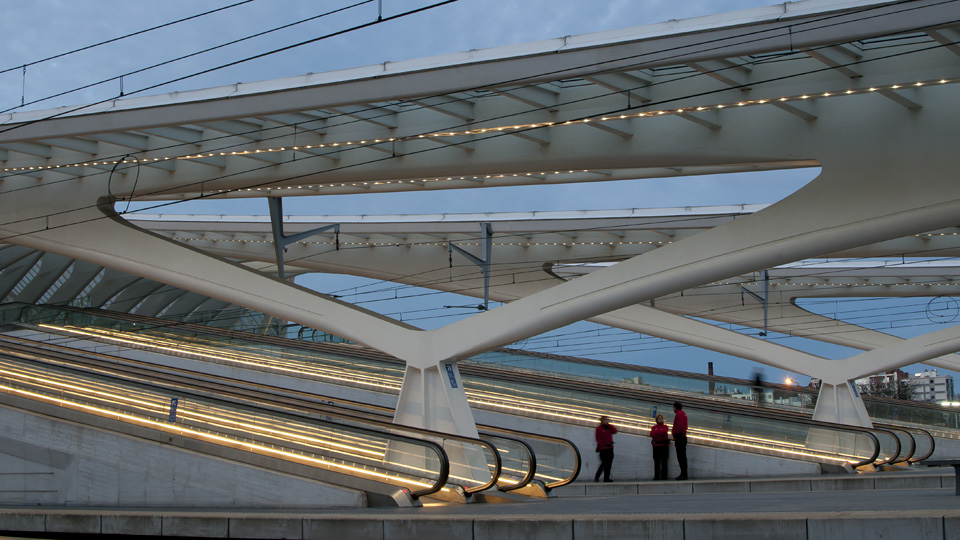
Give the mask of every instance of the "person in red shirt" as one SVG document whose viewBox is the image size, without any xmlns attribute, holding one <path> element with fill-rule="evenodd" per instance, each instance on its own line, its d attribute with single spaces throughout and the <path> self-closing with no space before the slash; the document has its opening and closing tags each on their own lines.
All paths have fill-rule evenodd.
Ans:
<svg viewBox="0 0 960 540">
<path fill-rule="evenodd" d="M 597 446 L 596 450 L 599 453 L 600 463 L 595 475 L 595 482 L 599 482 L 601 473 L 604 475 L 604 482 L 612 482 L 611 477 L 611 469 L 614 456 L 613 447 L 613 437 L 618 431 L 614 426 L 610 424 L 607 416 L 600 417 L 600 423 L 595 430 L 595 435 Z"/>
<path fill-rule="evenodd" d="M 672 428 L 672 433 L 675 444 L 680 473 L 676 480 L 685 480 L 688 478 L 687 473 L 687 459 L 686 455 L 687 435 L 688 422 L 686 413 L 682 409 L 682 403 L 678 401 L 673 404 L 675 416 Z"/>
<path fill-rule="evenodd" d="M 669 433 L 668 428 L 664 423 L 663 415 L 659 414 L 655 417 L 656 423 L 650 430 L 650 435 L 651 439 L 654 463 L 654 480 L 668 480 L 669 441 Z"/>
</svg>

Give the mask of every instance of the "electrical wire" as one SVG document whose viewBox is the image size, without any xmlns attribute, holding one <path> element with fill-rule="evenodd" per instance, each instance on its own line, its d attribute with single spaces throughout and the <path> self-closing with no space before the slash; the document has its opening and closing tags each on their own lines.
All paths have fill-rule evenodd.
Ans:
<svg viewBox="0 0 960 540">
<path fill-rule="evenodd" d="M 430 5 L 387 17 L 360 24 L 296 43 L 209 68 L 140 88 L 132 92 L 128 92 L 126 96 L 134 95 L 223 69 L 283 52 L 373 26 L 399 19 L 455 2 L 460 0 L 443 0 Z M 70 107 L 65 110 L 40 118 L 16 124 L 0 130 L 1 133 L 61 117 L 105 103 L 112 101 L 117 97 L 113 97 L 96 102 L 76 107 Z M 374 0 L 362 0 L 355 4 L 327 12 L 323 16 L 341 12 L 373 1 Z M 50 99 L 58 95 L 54 95 L 43 99 Z M 120 77 L 108 79 L 114 80 Z"/>
<path fill-rule="evenodd" d="M 600 62 L 578 66 L 580 69 L 588 67 L 597 67 L 610 62 L 620 62 L 626 59 L 642 58 L 650 55 L 684 49 L 697 46 L 701 46 L 705 44 L 713 43 L 716 41 L 724 41 L 737 37 L 771 32 L 785 28 L 795 26 L 792 23 L 780 28 L 763 30 L 745 33 L 735 36 L 720 38 L 716 40 L 712 40 L 674 47 L 657 51 L 651 51 L 636 55 L 609 60 L 604 62 Z M 803 24 L 811 24 L 822 21 L 846 15 L 844 14 L 837 15 L 829 15 L 819 19 L 804 22 Z M 717 69 L 707 73 L 716 73 L 721 72 L 727 69 L 731 69 L 739 67 L 735 65 Z M 465 124 L 459 124 L 454 126 L 448 126 L 442 130 L 448 130 L 462 128 Z M 736 43 L 736 45 L 741 45 L 752 42 L 754 40 L 749 40 L 744 42 Z M 868 7 L 861 10 L 866 11 L 877 9 L 876 7 Z M 498 85 L 507 84 L 514 81 L 507 80 L 508 81 L 501 81 Z M 551 72 L 540 73 L 539 78 L 550 74 L 553 72 Z M 537 109 L 531 109 L 518 114 L 524 114 L 529 112 L 539 110 Z M 262 130 L 253 130 L 250 132 L 242 135 L 248 135 L 257 132 Z M 519 81 L 529 79 L 531 76 L 526 76 L 522 79 L 516 79 L 515 81 Z M 948 3 L 958 1 L 956 0 L 944 0 L 946 1 L 941 3 Z M 812 29 L 804 30 L 802 31 L 808 31 L 820 29 L 822 27 L 817 27 Z M 508 118 L 513 115 L 506 115 L 508 116 L 494 118 L 492 119 Z M 921 9 L 914 6 L 914 8 L 909 8 L 903 11 L 909 11 L 913 9 Z M 697 73 L 691 76 L 701 76 L 706 73 Z M 575 100 L 568 103 L 576 103 L 583 100 Z M 856 61 L 848 65 L 851 65 L 857 63 Z M 662 102 L 667 104 L 670 100 Z M 298 178 L 293 176 L 292 180 Z M 632 89 L 626 89 L 631 91 L 637 88 Z M 617 113 L 622 109 L 617 109 Z M 440 96 L 445 96 L 445 94 L 441 94 Z M 460 100 L 451 100 L 455 102 Z M 596 98 L 588 98 L 592 100 Z M 677 98 L 681 100 L 685 98 Z M 276 128 L 268 128 L 272 130 Z M 188 144 L 196 144 L 194 142 Z M 801 31 L 797 30 L 799 34 Z M 825 26 L 831 26 L 830 24 Z M 667 57 L 668 60 L 671 57 Z M 673 80 L 667 82 L 673 82 Z M 167 84 L 166 82 L 161 84 Z M 722 90 L 728 90 L 727 88 Z M 616 91 L 611 93 L 617 93 Z M 371 107 L 372 109 L 377 107 Z M 182 202 L 181 200 L 176 202 Z M 37 121 L 42 121 L 42 119 Z M 184 143 L 185 145 L 189 143 Z M 678 52 L 677 56 L 679 56 Z"/>
<path fill-rule="evenodd" d="M 250 3 L 256 0 L 242 0 L 225 6 L 150 27 L 130 33 L 60 53 L 37 60 L 4 69 L 0 69 L 0 74 L 22 69 L 57 59 L 119 41 L 132 37 L 145 34 L 153 31 L 196 19 L 212 14 Z"/>
<path fill-rule="evenodd" d="M 6 113 L 20 108 L 67 95 L 113 81 L 122 81 L 124 77 L 142 73 L 223 48 L 252 39 L 308 22 L 346 11 L 374 1 L 375 0 L 362 0 L 353 4 L 268 30 L 250 35 L 168 60 L 121 74 L 40 98 L 0 111 L 0 113 Z M 172 82 L 165 82 L 160 84 L 126 94 L 131 95 L 163 86 Z M 111 98 L 95 104 L 113 100 L 117 98 Z M 185 79 L 183 78 L 172 81 L 177 82 Z M 119 97 L 123 97 L 125 93 L 121 92 Z M 197 75 L 190 75 L 184 78 L 189 78 Z M 95 105 L 87 104 L 83 108 Z M 211 72 L 206 70 L 200 74 Z M 241 63 L 248 60 L 240 60 Z"/>
<path fill-rule="evenodd" d="M 155 209 L 174 204 L 178 204 L 185 201 L 181 200 L 159 205 L 151 206 L 151 207 L 138 210 L 139 211 L 153 210 Z M 208 182 L 216 179 L 207 179 L 199 183 Z M 211 195 L 212 196 L 222 196 L 222 193 L 223 192 Z M 300 176 L 296 177 L 293 177 L 286 179 L 289 180 L 300 178 Z M 200 196 L 195 198 L 197 199 L 204 198 L 203 194 Z M 247 174 L 252 171 L 243 171 L 245 172 L 240 174 Z M 357 165 L 371 163 L 368 161 Z M 409 155 L 420 152 L 413 152 L 406 155 Z M 272 165 L 262 167 L 265 168 L 272 167 Z M 224 177 L 220 177 L 220 179 L 226 178 L 225 175 Z M 269 183 L 275 183 L 275 180 Z M 427 151 L 434 150 L 432 149 L 428 149 Z M 383 158 L 386 159 L 393 159 L 392 158 Z M 755 82 L 754 85 L 759 84 Z M 827 69 L 833 69 L 831 68 L 824 68 Z M 321 156 L 314 156 L 317 157 L 323 157 Z M 381 160 L 374 160 L 377 161 L 383 161 Z M 808 72 L 803 74 L 809 74 Z M 339 168 L 333 170 L 339 170 Z M 824 71 L 822 70 L 816 70 L 819 71 Z M 794 76 L 799 76 L 797 75 L 791 75 Z M 682 98 L 676 98 L 679 99 L 684 99 Z M 956 0 L 949 0 L 954 1 Z"/>
</svg>

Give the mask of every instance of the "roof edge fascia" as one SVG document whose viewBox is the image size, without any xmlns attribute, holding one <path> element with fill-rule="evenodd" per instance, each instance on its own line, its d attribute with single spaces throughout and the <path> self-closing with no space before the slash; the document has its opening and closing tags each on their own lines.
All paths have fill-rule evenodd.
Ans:
<svg viewBox="0 0 960 540">
<path fill-rule="evenodd" d="M 743 215 L 758 212 L 769 204 L 736 204 L 732 205 L 618 209 L 602 210 L 548 211 L 482 213 L 400 214 L 354 215 L 323 215 L 319 216 L 291 215 L 284 216 L 284 222 L 294 223 L 441 223 L 568 220 L 579 219 L 616 219 L 679 216 Z M 123 217 L 131 221 L 152 222 L 234 222 L 251 223 L 270 222 L 270 216 L 258 215 L 189 214 L 153 214 L 127 213 Z"/>
<path fill-rule="evenodd" d="M 89 106 L 78 105 L 0 114 L 0 125 L 37 121 L 53 116 L 61 118 L 202 102 L 292 90 L 462 66 L 559 53 L 573 52 L 619 44 L 761 24 L 882 5 L 902 3 L 902 0 L 802 0 L 763 7 L 624 28 L 593 33 L 561 37 L 515 45 L 510 45 L 365 66 L 289 77 L 139 97 L 120 98 Z"/>
</svg>

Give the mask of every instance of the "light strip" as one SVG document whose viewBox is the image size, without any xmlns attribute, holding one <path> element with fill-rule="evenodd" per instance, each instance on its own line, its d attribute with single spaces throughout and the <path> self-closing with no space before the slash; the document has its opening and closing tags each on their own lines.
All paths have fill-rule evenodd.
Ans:
<svg viewBox="0 0 960 540">
<path fill-rule="evenodd" d="M 957 83 L 959 78 L 942 78 L 931 80 L 810 94 L 793 95 L 769 99 L 745 100 L 716 104 L 670 109 L 589 117 L 561 122 L 544 122 L 519 124 L 455 131 L 446 131 L 392 138 L 355 140 L 320 144 L 222 152 L 211 152 L 152 158 L 143 158 L 139 161 L 144 164 L 173 160 L 191 160 L 214 157 L 243 156 L 325 148 L 357 147 L 365 145 L 442 138 L 507 133 L 539 128 L 581 125 L 593 122 L 604 122 L 670 115 L 677 115 L 750 106 L 795 102 L 833 97 L 868 94 L 883 90 L 889 90 Z M 89 162 L 2 168 L 0 172 L 30 172 L 94 166 L 115 166 L 123 160 L 103 160 Z M 387 184 L 421 183 L 445 180 L 435 179 L 369 181 L 343 184 L 325 184 L 296 186 L 296 189 L 317 189 L 327 187 L 354 187 Z M 279 189 L 294 189 L 293 185 L 269 188 L 252 188 L 239 191 L 275 191 Z M 478 176 L 471 179 L 520 177 L 524 174 Z M 459 177 L 462 181 L 471 177 Z M 457 177 L 447 177 L 446 181 Z M 535 173 L 526 173 L 527 177 Z M 540 175 L 550 174 L 541 172 Z"/>
<path fill-rule="evenodd" d="M 539 413 L 557 418 L 561 418 L 583 422 L 589 422 L 598 413 L 594 411 L 575 411 L 567 407 L 564 414 L 548 407 L 541 403 L 502 394 L 498 397 L 486 395 L 476 391 L 468 391 L 468 401 L 474 405 L 525 412 L 533 410 Z M 810 457 L 842 463 L 854 463 L 861 460 L 856 458 L 846 459 L 826 455 L 822 455 L 800 450 L 802 446 L 798 444 L 765 439 L 744 435 L 738 435 L 738 439 L 744 439 L 748 442 L 740 442 L 727 439 L 730 435 L 723 434 L 722 440 L 708 437 L 715 432 L 708 430 L 698 430 L 700 435 L 691 434 L 691 438 L 731 445 L 739 447 L 761 449 L 795 455 Z M 625 426 L 642 431 L 644 427 L 642 421 L 625 417 L 622 419 L 637 426 Z M 67 329 L 73 333 L 103 337 L 99 334 Z M 263 367 L 265 363 L 251 362 L 241 362 L 259 367 Z M 104 338 L 122 342 L 133 343 L 132 341 L 115 338 Z M 180 352 L 179 349 L 160 347 L 173 352 Z M 509 405 L 496 400 L 513 402 L 516 405 Z M 50 325 L 38 325 L 50 328 L 62 328 Z M 298 370 L 287 370 L 292 371 L 303 372 Z"/>
<path fill-rule="evenodd" d="M 245 366 L 261 367 L 265 364 L 259 362 L 239 359 L 199 352 L 159 345 L 115 337 L 103 333 L 88 331 L 83 331 L 72 328 L 43 324 L 37 324 L 38 327 L 46 328 L 104 340 L 118 343 L 133 347 L 148 347 L 175 354 L 181 354 L 186 353 L 202 357 L 204 359 Z M 399 386 L 383 384 L 365 380 L 329 375 L 322 372 L 305 372 L 301 369 L 288 368 L 271 361 L 269 368 L 290 373 L 296 376 L 307 374 L 321 378 L 370 386 L 394 391 L 399 390 Z"/>
<path fill-rule="evenodd" d="M 204 432 L 181 425 L 177 427 L 181 435 L 192 438 L 206 439 L 222 445 L 240 447 L 256 453 L 272 454 L 291 461 L 302 461 L 316 465 L 322 468 L 332 468 L 347 471 L 354 475 L 369 476 L 382 479 L 388 483 L 406 485 L 411 484 L 423 487 L 428 487 L 432 485 L 413 480 L 409 480 L 370 470 L 350 466 L 319 458 L 304 455 L 242 441 L 219 435 Z M 35 400 L 54 404 L 66 408 L 78 410 L 99 416 L 103 416 L 164 431 L 170 431 L 168 424 L 150 419 L 141 418 L 136 416 L 61 399 L 0 384 L 0 391 L 12 394 L 17 394 Z"/>
</svg>

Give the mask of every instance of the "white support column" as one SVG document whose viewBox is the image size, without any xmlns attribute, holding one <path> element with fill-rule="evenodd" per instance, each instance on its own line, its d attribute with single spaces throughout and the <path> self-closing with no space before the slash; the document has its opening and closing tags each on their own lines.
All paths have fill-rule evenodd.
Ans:
<svg viewBox="0 0 960 540">
<path fill-rule="evenodd" d="M 417 361 L 408 362 L 394 418 L 394 423 L 475 438 L 480 438 L 468 403 L 456 362 L 449 360 L 436 363 Z M 490 473 L 484 450 L 478 445 L 456 441 L 436 441 L 442 443 L 450 461 L 450 474 L 451 482 L 462 485 L 472 485 L 488 482 Z M 416 467 L 420 456 L 407 453 L 391 453 L 390 458 Z"/>
<path fill-rule="evenodd" d="M 408 362 L 394 420 L 395 423 L 477 438 L 478 434 L 474 419 L 467 400 L 457 365 L 455 361 L 446 361 L 423 367 Z"/>
<path fill-rule="evenodd" d="M 852 381 L 838 384 L 822 383 L 818 396 L 818 400 L 813 417 L 814 420 L 828 422 L 872 428 L 872 422 L 856 387 Z"/>
</svg>

